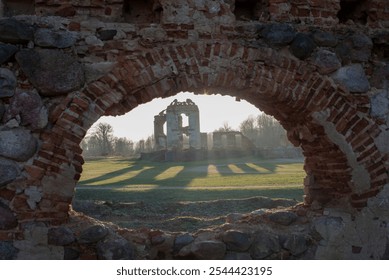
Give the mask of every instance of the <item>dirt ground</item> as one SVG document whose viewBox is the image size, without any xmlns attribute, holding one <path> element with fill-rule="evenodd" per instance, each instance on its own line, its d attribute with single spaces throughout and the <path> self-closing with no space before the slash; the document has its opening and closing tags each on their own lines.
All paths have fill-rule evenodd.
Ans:
<svg viewBox="0 0 389 280">
<path fill-rule="evenodd" d="M 122 227 L 136 229 L 142 228 L 157 229 L 174 232 L 195 232 L 201 229 L 219 225 L 225 223 L 228 215 L 233 214 L 244 214 L 263 209 L 293 206 L 298 201 L 287 199 L 272 199 L 264 197 L 250 197 L 252 198 L 240 199 L 217 200 L 193 202 L 164 202 L 151 204 L 142 202 L 126 203 L 120 202 L 81 200 L 75 200 L 73 203 L 74 210 L 100 220 L 114 223 Z"/>
</svg>

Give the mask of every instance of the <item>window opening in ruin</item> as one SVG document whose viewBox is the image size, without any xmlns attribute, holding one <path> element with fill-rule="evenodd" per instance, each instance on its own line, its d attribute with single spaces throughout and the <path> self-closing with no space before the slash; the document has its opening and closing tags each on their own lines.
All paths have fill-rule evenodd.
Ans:
<svg viewBox="0 0 389 280">
<path fill-rule="evenodd" d="M 337 15 L 340 22 L 341 23 L 345 23 L 349 20 L 351 20 L 355 23 L 363 24 L 363 25 L 367 24 L 368 14 L 367 15 L 368 1 L 366 0 L 341 0 L 340 3 L 340 10 Z"/>
<path fill-rule="evenodd" d="M 189 130 L 190 127 L 189 122 L 189 117 L 185 114 L 181 114 L 180 117 L 180 121 L 181 121 L 180 125 L 182 129 L 183 134 L 182 135 L 182 149 L 188 149 L 190 148 L 189 135 L 190 131 Z"/>
<path fill-rule="evenodd" d="M 235 142 L 237 146 L 241 146 L 243 142 L 242 141 L 242 135 L 235 135 Z"/>
<path fill-rule="evenodd" d="M 126 22 L 135 23 L 159 23 L 163 9 L 159 2 L 154 0 L 145 0 L 141 1 L 125 0 L 123 3 L 123 17 Z"/>
<path fill-rule="evenodd" d="M 250 0 L 236 0 L 235 2 L 234 13 L 237 20 L 241 20 L 245 21 L 246 20 L 257 20 L 262 12 L 261 13 L 262 3 L 264 1 Z"/>
<path fill-rule="evenodd" d="M 227 148 L 228 146 L 228 142 L 227 135 L 222 135 L 221 138 L 221 147 L 223 148 Z"/>
<path fill-rule="evenodd" d="M 4 16 L 11 17 L 11 16 L 22 15 L 30 15 L 35 14 L 35 6 L 34 8 L 35 1 L 33 0 L 4 0 L 3 3 L 4 12 Z"/>
<path fill-rule="evenodd" d="M 104 221 L 109 221 L 128 228 L 152 227 L 172 231 L 194 231 L 225 222 L 223 216 L 233 212 L 247 213 L 262 207 L 261 203 L 265 200 L 268 206 L 270 198 L 275 198 L 284 205 L 293 205 L 298 201 L 302 201 L 303 191 L 303 179 L 306 175 L 303 166 L 302 154 L 290 144 L 285 144 L 280 140 L 286 133 L 275 119 L 263 114 L 255 107 L 243 100 L 238 103 L 233 97 L 216 95 L 207 96 L 182 93 L 170 98 L 155 100 L 137 107 L 122 117 L 102 117 L 89 131 L 82 143 L 83 155 L 85 162 L 82 175 L 77 187 L 73 205 L 75 210 Z M 142 138 L 133 138 L 140 128 L 132 124 L 149 127 L 149 133 Z M 111 147 L 105 148 L 106 154 L 99 145 L 109 142 Z M 123 128 L 128 132 L 128 136 L 122 135 L 118 128 Z M 216 112 L 214 104 L 223 104 Z M 267 138 L 275 135 L 276 139 L 268 140 Z M 178 145 L 176 140 L 181 140 Z M 259 197 L 270 197 L 265 199 Z"/>
</svg>

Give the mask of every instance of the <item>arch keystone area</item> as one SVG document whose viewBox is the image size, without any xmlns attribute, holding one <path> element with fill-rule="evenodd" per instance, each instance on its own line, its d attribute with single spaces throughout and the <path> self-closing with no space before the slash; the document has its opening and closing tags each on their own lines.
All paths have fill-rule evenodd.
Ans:
<svg viewBox="0 0 389 280">
<path fill-rule="evenodd" d="M 388 36 L 389 16 L 382 8 L 386 0 L 373 0 L 347 13 L 345 1 L 327 0 L 301 5 L 300 1 L 288 1 L 287 10 L 281 1 L 239 1 L 197 1 L 183 0 L 173 4 L 171 0 L 149 1 L 114 1 L 83 3 L 69 0 L 64 4 L 54 4 L 49 1 L 3 1 L 0 23 L 0 246 L 0 259 L 117 258 L 204 258 L 204 238 L 201 233 L 187 234 L 112 228 L 75 212 L 71 208 L 75 187 L 82 172 L 82 150 L 79 145 L 89 128 L 102 116 L 125 114 L 140 104 L 186 91 L 202 94 L 223 94 L 246 100 L 262 111 L 275 117 L 287 131 L 289 140 L 302 148 L 305 158 L 304 203 L 284 210 L 272 209 L 259 214 L 248 214 L 240 220 L 229 217 L 228 224 L 213 228 L 207 242 L 217 249 L 214 258 L 251 258 L 255 259 L 278 258 L 286 254 L 293 259 L 388 259 L 388 151 L 387 147 L 389 110 L 388 81 L 388 42 L 382 39 Z M 237 237 L 248 241 L 239 248 L 232 245 Z M 119 256 L 115 248 L 124 248 Z M 166 244 L 185 244 L 180 247 Z M 298 246 L 290 238 L 300 241 Z"/>
</svg>

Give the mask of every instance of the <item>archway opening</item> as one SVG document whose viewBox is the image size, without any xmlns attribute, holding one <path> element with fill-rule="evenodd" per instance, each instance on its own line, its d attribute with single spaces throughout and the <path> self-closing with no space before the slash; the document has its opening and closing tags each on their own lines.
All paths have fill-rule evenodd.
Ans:
<svg viewBox="0 0 389 280">
<path fill-rule="evenodd" d="M 374 139 L 380 132 L 379 127 L 369 117 L 369 100 L 365 98 L 360 99 L 358 95 L 350 95 L 344 87 L 339 86 L 330 78 L 317 72 L 313 66 L 289 57 L 281 56 L 269 48 L 241 46 L 235 43 L 228 44 L 212 43 L 193 43 L 184 47 L 164 47 L 139 56 L 126 58 L 111 72 L 86 86 L 81 92 L 77 92 L 57 105 L 51 116 L 56 121 L 53 127 L 41 133 L 42 148 L 29 170 L 35 180 L 41 180 L 47 199 L 46 205 L 62 204 L 58 219 L 62 221 L 69 213 L 69 204 L 73 198 L 74 188 L 81 175 L 84 161 L 79 144 L 84 137 L 87 129 L 102 116 L 111 116 L 122 115 L 140 105 L 161 97 L 169 97 L 186 90 L 199 94 L 212 93 L 222 93 L 242 100 L 246 100 L 264 112 L 275 117 L 287 131 L 288 139 L 296 146 L 302 147 L 305 159 L 304 169 L 308 176 L 304 179 L 305 206 L 320 210 L 329 205 L 344 208 L 359 209 L 366 206 L 369 198 L 377 194 L 387 182 L 387 174 L 384 163 L 386 159 L 375 146 Z M 59 183 L 63 186 L 60 195 L 51 196 L 57 192 Z M 203 72 L 199 72 L 200 62 Z"/>
<path fill-rule="evenodd" d="M 269 140 L 271 130 L 277 131 L 281 127 L 273 118 L 262 113 L 257 108 L 242 100 L 238 103 L 233 97 L 216 95 L 195 95 L 188 93 L 182 93 L 166 99 L 158 99 L 140 106 L 121 117 L 102 118 L 93 127 L 83 146 L 85 162 L 73 205 L 74 209 L 105 221 L 115 222 L 121 226 L 131 228 L 147 227 L 173 231 L 193 231 L 224 223 L 229 213 L 242 214 L 260 209 L 294 205 L 303 200 L 303 180 L 306 174 L 303 168 L 303 158 L 301 153 L 290 144 L 286 146 L 283 138 L 278 135 Z M 161 137 L 155 137 L 155 115 L 161 117 L 165 112 L 173 109 L 171 104 L 175 106 L 178 128 L 189 139 L 184 139 L 181 154 L 174 157 L 170 156 L 172 148 L 162 147 L 168 143 L 169 132 L 164 127 L 165 142 L 156 143 Z M 101 153 L 91 154 L 89 145 L 95 145 L 96 128 L 107 122 L 112 123 L 113 131 L 118 130 L 118 135 L 112 134 L 110 140 L 112 144 L 111 155 L 103 158 Z M 193 143 L 190 138 L 193 119 L 190 114 L 192 103 L 198 106 L 203 143 L 198 147 L 201 152 L 195 153 L 190 147 Z M 126 152 L 120 157 L 123 145 L 127 146 Z M 179 121 L 185 111 L 187 121 Z M 158 125 L 165 125 L 164 120 Z M 268 145 L 276 142 L 281 144 Z"/>
</svg>

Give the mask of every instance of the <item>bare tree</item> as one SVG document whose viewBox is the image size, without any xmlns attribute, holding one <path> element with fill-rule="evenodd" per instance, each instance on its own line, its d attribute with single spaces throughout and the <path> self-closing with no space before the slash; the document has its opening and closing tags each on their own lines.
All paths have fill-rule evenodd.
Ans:
<svg viewBox="0 0 389 280">
<path fill-rule="evenodd" d="M 145 141 L 145 151 L 148 152 L 152 152 L 154 148 L 154 136 L 152 135 L 148 137 Z"/>
<path fill-rule="evenodd" d="M 258 135 L 258 141 L 262 147 L 268 147 L 273 148 L 276 147 L 285 146 L 286 135 L 286 131 L 281 125 L 274 117 L 264 114 L 260 114 L 257 118 L 257 124 L 259 132 Z"/>
<path fill-rule="evenodd" d="M 260 114 L 255 118 L 250 116 L 250 117 L 242 122 L 240 126 L 240 131 L 246 136 L 258 147 L 272 148 L 277 147 L 285 146 L 289 143 L 287 139 L 286 132 L 279 122 L 273 117 L 265 114 Z"/>
<path fill-rule="evenodd" d="M 223 126 L 213 131 L 216 132 L 226 132 L 233 131 L 232 127 L 229 125 L 227 121 L 226 120 L 223 124 Z"/>
<path fill-rule="evenodd" d="M 114 154 L 118 156 L 132 156 L 134 153 L 134 143 L 130 140 L 124 137 L 120 138 L 114 138 Z"/>
<path fill-rule="evenodd" d="M 94 131 L 91 136 L 91 139 L 94 138 L 93 140 L 98 147 L 99 151 L 100 151 L 100 155 L 105 156 L 109 155 L 112 151 L 114 137 L 113 136 L 113 128 L 110 124 L 106 123 L 100 123 L 95 127 Z"/>
<path fill-rule="evenodd" d="M 100 123 L 90 129 L 85 137 L 80 144 L 83 151 L 84 156 L 106 156 L 110 155 L 131 157 L 135 155 L 134 146 L 134 142 L 124 137 L 119 138 L 113 135 L 113 128 L 110 124 L 104 123 Z"/>
<path fill-rule="evenodd" d="M 240 124 L 239 128 L 241 133 L 248 137 L 254 144 L 258 135 L 258 128 L 256 124 L 257 122 L 255 117 L 254 116 L 250 116 Z"/>
</svg>

